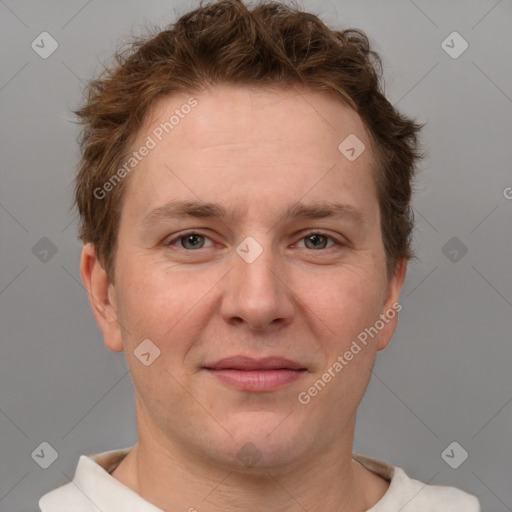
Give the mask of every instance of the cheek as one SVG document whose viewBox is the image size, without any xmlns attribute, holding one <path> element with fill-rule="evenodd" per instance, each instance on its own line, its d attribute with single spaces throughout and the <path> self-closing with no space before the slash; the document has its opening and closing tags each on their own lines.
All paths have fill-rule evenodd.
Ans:
<svg viewBox="0 0 512 512">
<path fill-rule="evenodd" d="M 149 337 L 161 350 L 162 359 L 168 359 L 172 356 L 173 360 L 180 361 L 203 324 L 202 319 L 206 317 L 209 311 L 210 298 L 214 292 L 216 284 L 222 276 L 221 272 L 173 271 L 172 267 L 162 268 L 161 262 L 157 265 L 142 259 L 134 258 L 119 274 L 120 301 L 118 310 L 120 319 L 126 326 L 124 337 L 125 345 L 133 349 L 143 340 Z M 166 349 L 172 346 L 172 351 Z"/>
<path fill-rule="evenodd" d="M 332 386 L 331 392 L 337 394 L 336 389 L 346 389 L 347 384 L 354 393 L 354 397 L 364 393 L 367 383 L 362 376 L 370 376 L 377 350 L 377 338 L 365 337 L 365 330 L 374 325 L 381 311 L 381 302 L 382 292 L 381 281 L 376 273 L 364 271 L 360 269 L 344 269 L 336 278 L 324 283 L 323 293 L 317 293 L 311 301 L 311 308 L 318 317 L 317 322 L 328 327 L 326 331 L 327 335 L 321 339 L 319 349 L 325 356 L 324 360 L 325 368 L 320 369 L 322 373 L 330 368 L 339 377 L 332 380 L 338 382 Z M 337 372 L 331 368 L 338 357 L 342 358 L 343 369 Z"/>
<path fill-rule="evenodd" d="M 375 322 L 380 312 L 384 284 L 378 273 L 364 267 L 345 266 L 328 275 L 322 276 L 318 275 L 314 278 L 306 275 L 300 276 L 297 281 L 300 285 L 300 297 L 307 305 L 309 310 L 322 320 L 329 332 L 339 345 L 356 336 L 362 330 Z"/>
<path fill-rule="evenodd" d="M 123 272 L 119 274 L 120 300 L 118 309 L 120 320 L 125 327 L 123 337 L 126 357 L 135 387 L 144 404 L 152 409 L 161 410 L 160 416 L 164 422 L 169 410 L 187 411 L 185 416 L 195 414 L 194 404 L 184 389 L 184 384 L 188 382 L 190 369 L 184 365 L 184 361 L 191 347 L 200 334 L 205 307 L 209 303 L 205 299 L 215 280 L 209 276 L 195 277 L 159 272 L 146 262 L 139 261 L 123 268 Z M 157 348 L 155 353 L 153 346 L 149 344 L 149 351 L 159 355 L 147 366 L 136 356 L 142 352 L 136 349 L 148 338 Z"/>
<path fill-rule="evenodd" d="M 369 383 L 377 351 L 377 339 L 373 338 L 363 343 L 358 336 L 375 323 L 380 311 L 382 291 L 376 274 L 363 272 L 355 269 L 349 271 L 345 268 L 337 278 L 323 284 L 323 293 L 317 293 L 311 304 L 317 308 L 318 315 L 323 314 L 317 323 L 328 326 L 327 335 L 319 339 L 319 351 L 323 354 L 322 363 L 310 377 L 297 398 L 302 407 L 310 416 L 320 418 L 324 437 L 337 436 L 345 426 L 351 414 L 356 411 Z"/>
</svg>

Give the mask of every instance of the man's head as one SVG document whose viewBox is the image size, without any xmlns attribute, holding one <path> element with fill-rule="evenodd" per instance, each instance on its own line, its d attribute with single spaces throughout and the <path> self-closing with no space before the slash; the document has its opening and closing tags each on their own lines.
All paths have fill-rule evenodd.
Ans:
<svg viewBox="0 0 512 512">
<path fill-rule="evenodd" d="M 144 440 L 228 467 L 247 467 L 246 458 L 261 459 L 264 467 L 281 468 L 297 465 L 336 444 L 350 450 L 356 411 L 367 386 L 377 351 L 387 346 L 396 327 L 399 295 L 410 251 L 410 185 L 416 153 L 416 125 L 397 114 L 380 93 L 367 42 L 362 33 L 330 31 L 314 17 L 274 4 L 248 10 L 239 2 L 221 2 L 184 16 L 175 27 L 141 46 L 108 77 L 93 86 L 88 104 L 81 111 L 86 121 L 83 164 L 78 177 L 77 200 L 82 218 L 82 237 L 85 243 L 81 271 L 108 348 L 125 351 L 136 389 L 139 433 Z"/>
<path fill-rule="evenodd" d="M 259 88 L 280 86 L 291 90 L 294 86 L 303 85 L 309 89 L 330 93 L 358 112 L 370 139 L 374 157 L 374 176 L 381 215 L 383 241 L 386 252 L 388 276 L 392 274 L 397 262 L 414 254 L 411 248 L 412 215 L 410 207 L 411 185 L 418 153 L 417 134 L 420 127 L 396 111 L 383 95 L 380 88 L 380 58 L 371 50 L 366 35 L 357 30 L 334 31 L 325 26 L 316 16 L 276 3 L 263 4 L 250 11 L 242 2 L 226 0 L 189 12 L 170 28 L 149 39 L 136 40 L 125 52 L 116 55 L 117 65 L 89 85 L 87 102 L 78 113 L 84 125 L 81 142 L 83 157 L 76 184 L 76 201 L 81 219 L 80 237 L 86 243 L 93 243 L 109 275 L 114 279 L 117 236 L 124 189 L 136 164 L 130 166 L 129 160 L 135 148 L 133 141 L 155 102 L 160 97 L 185 92 L 190 96 L 217 84 L 245 85 Z"/>
</svg>

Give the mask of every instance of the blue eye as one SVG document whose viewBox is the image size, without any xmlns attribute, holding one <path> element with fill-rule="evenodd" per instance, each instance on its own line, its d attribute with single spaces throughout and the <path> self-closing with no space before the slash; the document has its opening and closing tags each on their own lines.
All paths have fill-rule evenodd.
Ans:
<svg viewBox="0 0 512 512">
<path fill-rule="evenodd" d="M 183 233 L 164 243 L 165 246 L 169 247 L 179 243 L 179 248 L 191 251 L 210 247 L 212 246 L 212 242 L 208 236 L 192 231 L 187 233 Z M 342 246 L 342 244 L 326 233 L 317 231 L 313 231 L 300 238 L 299 243 L 304 241 L 305 248 L 315 250 L 315 251 L 333 248 L 335 246 Z M 210 246 L 205 245 L 207 240 L 210 240 Z M 330 240 L 331 245 L 328 245 Z"/>
<path fill-rule="evenodd" d="M 329 249 L 337 245 L 344 245 L 337 241 L 331 236 L 327 234 L 322 232 L 312 231 L 301 238 L 301 241 L 305 241 L 306 248 L 316 250 Z M 329 240 L 333 243 L 328 248 L 327 246 Z"/>
<path fill-rule="evenodd" d="M 180 248 L 190 250 L 194 250 L 201 249 L 205 247 L 205 240 L 209 239 L 208 237 L 199 233 L 193 232 L 189 232 L 181 235 L 165 243 L 166 246 L 170 246 L 175 244 L 176 242 L 180 242 Z"/>
<path fill-rule="evenodd" d="M 318 249 L 325 249 L 330 237 L 320 233 L 311 233 L 301 239 L 305 241 L 305 246 L 309 248 L 317 250 Z M 308 247 L 308 241 L 312 244 Z"/>
<path fill-rule="evenodd" d="M 204 245 L 204 238 L 206 238 L 201 235 L 195 234 L 190 234 L 188 235 L 180 238 L 181 243 L 184 248 L 191 248 L 193 249 L 202 248 Z M 192 245 L 188 247 L 187 246 L 188 244 Z"/>
</svg>

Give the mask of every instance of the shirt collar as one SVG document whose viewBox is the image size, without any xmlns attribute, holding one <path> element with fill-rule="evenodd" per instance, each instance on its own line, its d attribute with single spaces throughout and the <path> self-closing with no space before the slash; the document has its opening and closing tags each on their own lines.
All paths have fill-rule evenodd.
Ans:
<svg viewBox="0 0 512 512">
<path fill-rule="evenodd" d="M 116 479 L 110 474 L 133 447 L 105 452 L 88 457 L 84 455 L 80 457 L 73 481 L 80 491 L 86 495 L 95 506 L 101 510 L 123 510 L 123 512 L 163 512 L 163 510 L 151 504 L 135 492 Z"/>
</svg>

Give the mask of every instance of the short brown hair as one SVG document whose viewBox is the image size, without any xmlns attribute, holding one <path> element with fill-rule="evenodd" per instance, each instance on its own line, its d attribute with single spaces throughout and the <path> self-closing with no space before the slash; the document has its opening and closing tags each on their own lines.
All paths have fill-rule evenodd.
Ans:
<svg viewBox="0 0 512 512">
<path fill-rule="evenodd" d="M 331 30 L 315 15 L 281 3 L 267 2 L 249 8 L 240 0 L 221 0 L 198 8 L 184 15 L 175 23 L 157 34 L 135 39 L 128 48 L 115 54 L 115 65 L 106 69 L 99 78 L 88 83 L 86 102 L 76 113 L 84 126 L 80 138 L 82 157 L 76 180 L 75 198 L 80 217 L 80 237 L 84 243 L 92 243 L 107 273 L 113 278 L 113 267 L 125 179 L 99 199 L 95 191 L 112 178 L 129 155 L 131 144 L 155 100 L 163 96 L 183 92 L 191 94 L 216 84 L 230 84 L 262 87 L 304 85 L 312 90 L 333 93 L 358 112 L 371 138 L 378 170 L 375 174 L 381 218 L 381 228 L 389 278 L 393 274 L 397 261 L 414 257 L 411 245 L 413 214 L 410 202 L 416 161 L 420 158 L 418 133 L 422 126 L 399 113 L 384 96 L 381 83 L 382 69 L 380 57 L 371 48 L 367 36 L 359 29 Z"/>
</svg>

